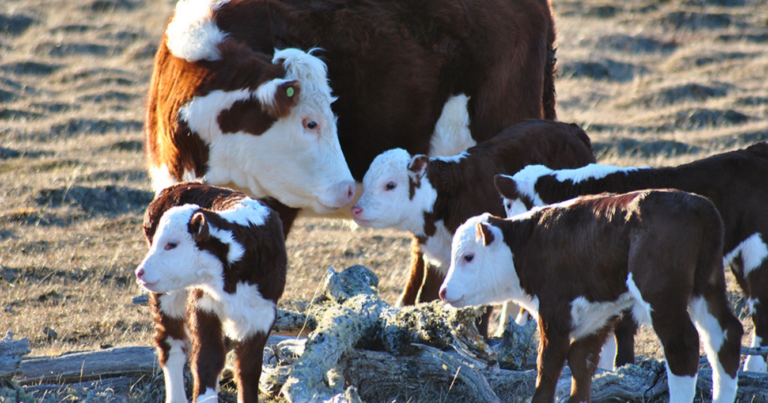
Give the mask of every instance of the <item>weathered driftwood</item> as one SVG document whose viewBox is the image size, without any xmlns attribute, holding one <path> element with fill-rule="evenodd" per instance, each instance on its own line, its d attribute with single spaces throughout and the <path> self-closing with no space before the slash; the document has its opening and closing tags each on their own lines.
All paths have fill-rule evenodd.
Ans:
<svg viewBox="0 0 768 403">
<path fill-rule="evenodd" d="M 8 331 L 5 337 L 0 342 L 0 379 L 13 377 L 17 373 L 18 373 L 22 357 L 30 353 L 29 344 L 28 339 L 13 340 L 13 336 L 12 332 Z"/>
</svg>

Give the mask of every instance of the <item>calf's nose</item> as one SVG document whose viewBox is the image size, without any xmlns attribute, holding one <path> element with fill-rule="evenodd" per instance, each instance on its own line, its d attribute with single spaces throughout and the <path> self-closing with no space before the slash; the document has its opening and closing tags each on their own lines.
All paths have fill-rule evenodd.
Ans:
<svg viewBox="0 0 768 403">
<path fill-rule="evenodd" d="M 355 205 L 351 208 L 351 212 L 354 217 L 358 217 L 362 214 L 363 210 L 363 208 L 357 205 Z"/>
<path fill-rule="evenodd" d="M 439 292 L 439 296 L 442 301 L 445 301 L 446 295 L 446 288 L 442 286 Z"/>
<path fill-rule="evenodd" d="M 138 278 L 140 279 L 145 273 L 144 269 L 142 268 L 138 268 L 135 273 L 137 277 Z"/>
</svg>

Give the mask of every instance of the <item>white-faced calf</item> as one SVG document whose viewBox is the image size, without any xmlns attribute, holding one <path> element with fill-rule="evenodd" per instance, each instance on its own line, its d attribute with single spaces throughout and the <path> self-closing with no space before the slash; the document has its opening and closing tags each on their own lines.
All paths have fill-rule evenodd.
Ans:
<svg viewBox="0 0 768 403">
<path fill-rule="evenodd" d="M 699 358 L 699 334 L 713 370 L 713 402 L 733 402 L 736 392 L 742 327 L 727 302 L 722 258 L 723 224 L 715 206 L 705 198 L 679 191 L 648 190 L 629 194 L 586 196 L 505 219 L 484 215 L 471 218 L 458 229 L 453 240 L 451 266 L 440 292 L 441 298 L 455 308 L 514 300 L 537 316 L 541 337 L 536 388 L 532 402 L 553 402 L 557 382 L 566 358 L 572 374 L 571 402 L 588 401 L 601 347 L 620 312 L 630 307 L 636 320 L 650 321 L 664 349 L 671 403 L 691 402 L 694 397 Z"/>
<path fill-rule="evenodd" d="M 351 211 L 357 224 L 379 228 L 393 227 L 415 234 L 414 251 L 411 275 L 400 302 L 403 306 L 437 299 L 439 288 L 450 264 L 450 244 L 455 230 L 468 218 L 485 212 L 500 215 L 504 212 L 493 184 L 493 175 L 500 173 L 512 174 L 529 164 L 542 164 L 553 167 L 579 167 L 595 161 L 590 141 L 585 132 L 577 126 L 551 121 L 532 120 L 511 127 L 461 154 L 451 157 L 428 158 L 423 155 L 412 156 L 403 149 L 389 150 L 375 158 L 363 180 L 364 194 Z M 425 278 L 424 258 L 429 262 Z"/>
<path fill-rule="evenodd" d="M 768 143 L 753 144 L 748 148 L 716 155 L 681 166 L 655 169 L 647 168 L 623 168 L 599 165 L 591 165 L 578 169 L 553 171 L 543 166 L 529 166 L 511 177 L 501 176 L 496 177 L 496 187 L 505 198 L 504 202 L 509 214 L 517 214 L 533 207 L 562 201 L 580 195 L 608 192 L 623 192 L 651 188 L 672 188 L 694 193 L 707 197 L 716 205 L 723 219 L 725 231 L 723 249 L 724 265 L 729 265 L 747 299 L 755 329 L 752 339 L 752 346 L 768 346 L 768 258 L 768 214 L 765 207 L 768 195 Z M 764 356 L 754 355 L 746 358 L 744 370 L 766 372 L 766 361 Z M 632 345 L 621 346 L 632 342 L 632 337 L 619 338 L 617 333 L 619 351 L 632 351 Z"/>
<path fill-rule="evenodd" d="M 144 233 L 150 245 L 150 251 L 136 270 L 137 284 L 151 292 L 150 299 L 157 331 L 155 342 L 165 377 L 166 402 L 186 402 L 183 373 L 187 352 L 191 344 L 190 360 L 194 381 L 193 398 L 197 401 L 216 400 L 219 377 L 225 363 L 226 339 L 233 341 L 236 356 L 235 371 L 239 402 L 257 402 L 263 349 L 276 316 L 276 305 L 284 290 L 287 260 L 281 220 L 271 209 L 239 192 L 196 183 L 183 183 L 164 189 L 147 209 L 144 222 Z"/>
</svg>

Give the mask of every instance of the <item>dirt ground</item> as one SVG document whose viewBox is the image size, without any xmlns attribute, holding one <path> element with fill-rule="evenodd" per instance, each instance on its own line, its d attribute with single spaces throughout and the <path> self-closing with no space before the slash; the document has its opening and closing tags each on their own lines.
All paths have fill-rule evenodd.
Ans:
<svg viewBox="0 0 768 403">
<path fill-rule="evenodd" d="M 126 345 L 149 345 L 153 332 L 148 308 L 131 304 L 131 297 L 140 293 L 132 274 L 147 248 L 140 231 L 143 210 L 152 198 L 141 145 L 145 98 L 157 43 L 176 2 L 171 0 L 5 0 L 0 3 L 0 329 L 31 341 L 34 356 Z M 558 115 L 561 121 L 580 123 L 592 137 L 600 163 L 659 166 L 675 165 L 768 139 L 768 0 L 553 0 L 559 35 Z M 408 274 L 410 237 L 394 230 L 356 229 L 347 222 L 300 218 L 288 241 L 289 279 L 283 302 L 311 299 L 328 267 L 341 269 L 357 263 L 371 268 L 380 276 L 380 295 L 394 304 Z M 662 357 L 654 336 L 646 329 L 638 342 L 638 354 Z M 732 299 L 743 318 L 743 304 L 731 278 Z M 752 331 L 751 319 L 744 320 L 746 331 Z"/>
</svg>

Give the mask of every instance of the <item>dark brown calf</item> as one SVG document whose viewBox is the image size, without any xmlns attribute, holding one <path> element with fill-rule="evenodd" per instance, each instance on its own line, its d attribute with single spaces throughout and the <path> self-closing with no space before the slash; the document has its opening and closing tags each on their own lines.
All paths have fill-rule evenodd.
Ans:
<svg viewBox="0 0 768 403">
<path fill-rule="evenodd" d="M 535 209 L 508 219 L 495 218 L 487 214 L 470 219 L 457 230 L 453 242 L 451 266 L 441 290 L 441 298 L 454 307 L 502 302 L 511 299 L 537 315 L 541 337 L 536 389 L 531 402 L 553 402 L 558 377 L 567 359 L 573 379 L 570 402 L 590 402 L 591 385 L 601 348 L 617 316 L 628 308 L 637 320 L 650 321 L 664 349 L 671 403 L 691 402 L 694 398 L 699 358 L 699 331 L 713 372 L 713 402 L 734 402 L 743 328 L 728 305 L 722 261 L 723 223 L 714 205 L 703 197 L 672 190 L 648 190 L 626 194 L 587 196 Z"/>
<path fill-rule="evenodd" d="M 765 208 L 768 194 L 768 143 L 762 142 L 743 149 L 716 155 L 681 166 L 654 169 L 648 168 L 622 168 L 610 166 L 592 165 L 580 169 L 553 171 L 543 166 L 530 166 L 511 177 L 497 176 L 496 185 L 512 214 L 524 211 L 530 207 L 563 201 L 581 195 L 609 192 L 622 192 L 650 188 L 673 188 L 705 196 L 714 203 L 723 219 L 725 231 L 723 249 L 724 265 L 729 265 L 746 297 L 755 328 L 751 346 L 768 346 L 768 258 L 768 215 Z M 745 370 L 766 372 L 765 356 L 748 356 L 744 366 Z M 633 346 L 622 346 L 621 342 L 632 343 L 634 331 L 630 326 L 629 335 L 617 336 L 619 351 L 632 352 Z M 617 365 L 634 361 L 634 355 L 617 355 Z"/>
<path fill-rule="evenodd" d="M 149 206 L 145 216 L 144 231 L 151 249 L 136 271 L 138 284 L 151 292 L 150 299 L 157 332 L 155 340 L 166 381 L 166 402 L 186 402 L 182 370 L 191 344 L 190 365 L 194 378 L 193 399 L 216 399 L 220 374 L 224 366 L 227 349 L 225 338 L 235 343 L 235 379 L 238 386 L 238 402 L 257 401 L 263 349 L 276 316 L 276 305 L 284 290 L 287 260 L 281 219 L 271 209 L 239 192 L 196 183 L 183 183 L 164 189 Z"/>
</svg>

